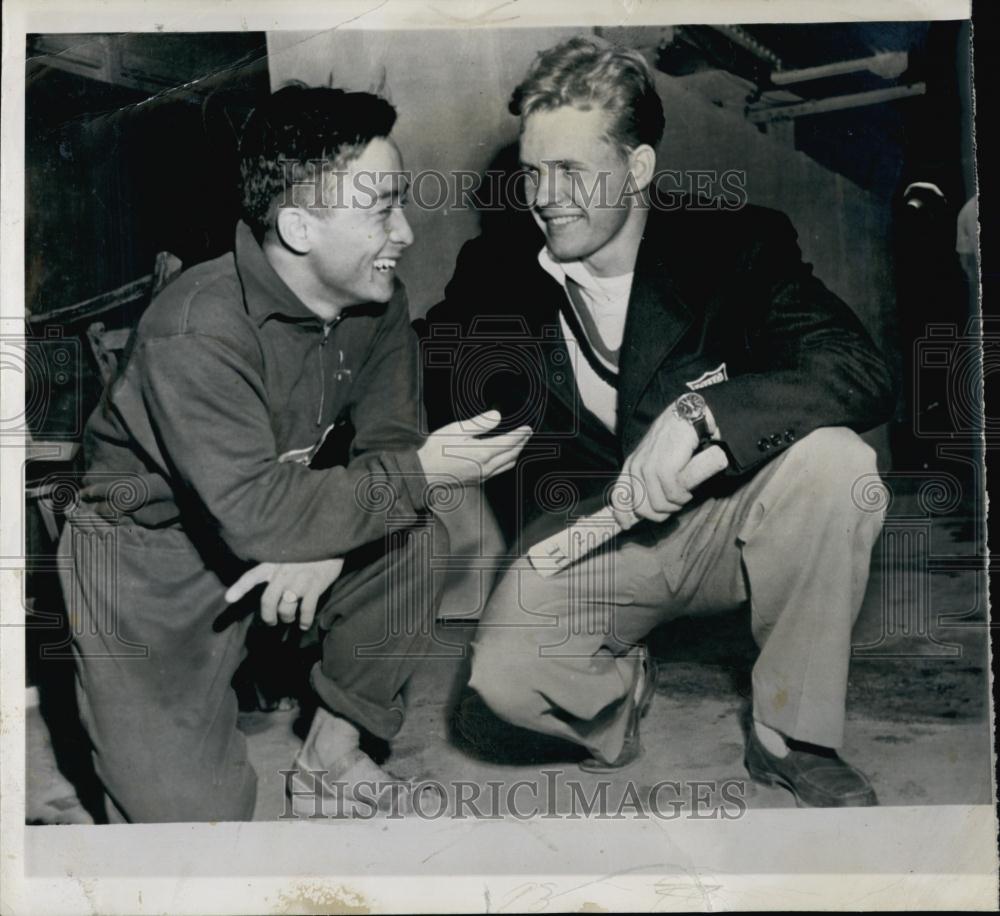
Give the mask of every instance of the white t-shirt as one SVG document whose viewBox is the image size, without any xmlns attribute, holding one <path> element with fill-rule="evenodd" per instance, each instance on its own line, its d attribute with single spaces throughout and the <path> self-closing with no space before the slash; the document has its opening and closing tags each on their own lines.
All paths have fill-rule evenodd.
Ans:
<svg viewBox="0 0 1000 916">
<path fill-rule="evenodd" d="M 624 331 L 628 304 L 634 273 L 611 277 L 598 277 L 592 274 L 581 261 L 557 262 L 543 246 L 538 256 L 539 263 L 565 290 L 566 276 L 570 277 L 579 285 L 581 294 L 606 348 L 615 352 L 621 347 Z M 578 389 L 582 402 L 611 432 L 615 432 L 617 424 L 617 390 L 602 379 L 579 351 L 576 339 L 560 312 L 560 325 L 566 342 Z M 610 372 L 617 373 L 617 367 L 607 361 L 591 345 L 591 349 Z"/>
</svg>

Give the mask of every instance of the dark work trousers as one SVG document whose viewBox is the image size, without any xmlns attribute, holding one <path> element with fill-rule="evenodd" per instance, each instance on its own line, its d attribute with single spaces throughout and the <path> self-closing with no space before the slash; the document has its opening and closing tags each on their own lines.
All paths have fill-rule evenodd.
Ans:
<svg viewBox="0 0 1000 916">
<path fill-rule="evenodd" d="M 237 729 L 238 702 L 230 681 L 246 654 L 245 639 L 259 600 L 259 589 L 253 592 L 241 613 L 223 600 L 227 585 L 205 563 L 183 530 L 147 529 L 123 521 L 115 524 L 77 510 L 66 524 L 60 543 L 60 575 L 74 637 L 79 708 L 93 745 L 96 769 L 105 786 L 108 820 L 135 822 L 246 820 L 253 816 L 257 778 L 248 760 L 244 736 Z M 433 621 L 440 594 L 430 567 L 432 550 L 445 551 L 448 537 L 440 523 L 428 516 L 417 526 L 389 532 L 384 540 L 348 555 L 342 575 L 321 602 L 317 617 L 323 657 L 312 670 L 312 685 L 326 707 L 385 740 L 399 730 L 404 716 L 403 687 L 423 657 L 433 654 Z"/>
</svg>

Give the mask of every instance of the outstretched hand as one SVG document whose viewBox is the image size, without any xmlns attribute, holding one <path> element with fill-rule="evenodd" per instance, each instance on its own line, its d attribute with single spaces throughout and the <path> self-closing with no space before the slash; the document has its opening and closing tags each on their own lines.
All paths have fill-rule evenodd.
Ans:
<svg viewBox="0 0 1000 916">
<path fill-rule="evenodd" d="M 482 434 L 495 429 L 501 421 L 500 411 L 491 410 L 470 419 L 451 423 L 431 433 L 417 452 L 425 474 L 430 482 L 477 484 L 513 468 L 520 453 L 532 433 L 532 428 L 524 426 L 509 433 L 483 438 Z"/>
</svg>

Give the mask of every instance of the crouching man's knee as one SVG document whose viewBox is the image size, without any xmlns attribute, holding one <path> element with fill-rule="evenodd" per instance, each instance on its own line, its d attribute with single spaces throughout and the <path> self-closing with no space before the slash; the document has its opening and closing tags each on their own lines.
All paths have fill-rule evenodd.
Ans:
<svg viewBox="0 0 1000 916">
<path fill-rule="evenodd" d="M 858 502 L 858 493 L 871 484 L 878 485 L 876 452 L 855 432 L 845 427 L 824 427 L 814 431 L 789 448 L 786 463 L 795 484 L 808 490 L 813 500 L 820 500 L 825 496 L 833 497 L 847 506 Z"/>
<path fill-rule="evenodd" d="M 469 685 L 476 692 L 495 715 L 515 725 L 528 725 L 533 718 L 532 697 L 537 695 L 532 685 L 529 673 L 519 664 L 517 654 L 501 639 L 492 639 L 479 637 L 473 647 L 471 670 Z"/>
</svg>

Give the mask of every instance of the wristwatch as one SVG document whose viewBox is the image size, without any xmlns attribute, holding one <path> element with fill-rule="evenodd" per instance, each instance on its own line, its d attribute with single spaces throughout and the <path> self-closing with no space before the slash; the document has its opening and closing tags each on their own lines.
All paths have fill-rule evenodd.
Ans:
<svg viewBox="0 0 1000 916">
<path fill-rule="evenodd" d="M 712 439 L 706 418 L 706 402 L 702 396 L 694 392 L 682 394 L 674 403 L 674 411 L 679 418 L 691 423 L 699 439 L 699 445 L 703 445 Z"/>
</svg>

